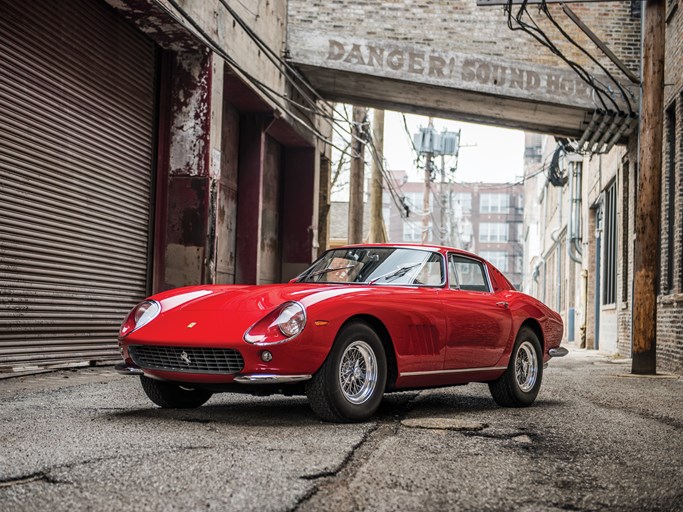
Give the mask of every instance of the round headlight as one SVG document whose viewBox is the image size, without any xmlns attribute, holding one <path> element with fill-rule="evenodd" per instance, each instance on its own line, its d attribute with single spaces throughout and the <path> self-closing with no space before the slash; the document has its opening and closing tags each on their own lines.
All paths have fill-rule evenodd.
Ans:
<svg viewBox="0 0 683 512">
<path fill-rule="evenodd" d="M 276 321 L 277 324 L 280 330 L 285 336 L 290 337 L 298 335 L 303 329 L 305 325 L 305 313 L 303 308 L 300 304 L 292 302 L 282 309 Z"/>
<path fill-rule="evenodd" d="M 148 300 L 140 303 L 131 310 L 121 326 L 119 333 L 119 337 L 123 337 L 140 328 L 148 323 L 158 315 L 161 309 L 160 304 L 152 300 Z"/>
<path fill-rule="evenodd" d="M 306 322 L 306 315 L 304 306 L 296 302 L 285 302 L 273 310 L 260 320 L 251 326 L 245 333 L 243 339 L 248 343 L 260 345 L 284 343 L 298 336 L 304 329 Z"/>
</svg>

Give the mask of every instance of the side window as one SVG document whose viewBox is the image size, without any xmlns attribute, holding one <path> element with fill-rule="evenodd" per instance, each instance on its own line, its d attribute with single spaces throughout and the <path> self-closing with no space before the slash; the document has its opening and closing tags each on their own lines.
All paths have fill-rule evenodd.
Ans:
<svg viewBox="0 0 683 512">
<path fill-rule="evenodd" d="M 443 272 L 442 257 L 437 253 L 433 253 L 420 270 L 412 284 L 422 284 L 432 286 L 438 286 L 443 284 Z"/>
<path fill-rule="evenodd" d="M 468 258 L 455 255 L 449 255 L 449 272 L 454 272 L 458 283 L 461 290 L 470 291 L 486 292 L 490 291 L 485 271 L 481 262 Z"/>
</svg>

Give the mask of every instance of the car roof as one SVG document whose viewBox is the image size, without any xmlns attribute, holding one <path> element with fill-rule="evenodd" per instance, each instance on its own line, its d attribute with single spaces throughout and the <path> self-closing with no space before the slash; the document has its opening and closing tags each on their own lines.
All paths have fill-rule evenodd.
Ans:
<svg viewBox="0 0 683 512">
<path fill-rule="evenodd" d="M 433 244 L 425 245 L 427 244 L 407 243 L 371 243 L 367 244 L 354 244 L 335 247 L 329 250 L 338 249 L 363 248 L 375 247 L 398 248 L 411 248 L 435 251 L 444 253 L 449 252 L 471 257 L 485 261 L 479 256 L 471 252 L 446 246 L 435 245 Z"/>
</svg>

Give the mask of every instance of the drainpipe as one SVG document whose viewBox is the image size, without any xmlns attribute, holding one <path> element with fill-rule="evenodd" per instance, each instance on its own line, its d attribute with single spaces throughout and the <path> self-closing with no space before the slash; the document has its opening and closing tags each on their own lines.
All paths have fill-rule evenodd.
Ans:
<svg viewBox="0 0 683 512">
<path fill-rule="evenodd" d="M 562 230 L 562 186 L 558 187 L 558 224 L 556 229 L 550 234 L 551 238 L 556 245 L 556 291 L 557 309 L 559 310 L 561 303 L 561 288 L 562 270 L 560 265 L 561 259 L 562 247 L 559 240 L 559 235 Z"/>
<path fill-rule="evenodd" d="M 602 221 L 602 204 L 597 208 L 596 228 L 595 232 L 596 242 L 595 266 L 596 270 L 595 283 L 595 299 L 594 303 L 595 319 L 595 334 L 594 349 L 599 350 L 600 319 L 601 303 L 601 243 Z"/>
<path fill-rule="evenodd" d="M 571 260 L 578 264 L 582 264 L 582 251 L 580 246 L 581 234 L 580 230 L 581 186 L 581 173 L 580 166 L 575 162 L 569 162 L 569 180 L 570 202 L 570 209 L 568 221 L 568 235 L 566 243 L 567 253 Z"/>
</svg>

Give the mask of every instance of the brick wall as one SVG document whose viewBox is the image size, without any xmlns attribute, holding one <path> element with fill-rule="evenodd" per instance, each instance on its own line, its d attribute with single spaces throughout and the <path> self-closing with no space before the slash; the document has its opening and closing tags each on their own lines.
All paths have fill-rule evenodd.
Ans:
<svg viewBox="0 0 683 512">
<path fill-rule="evenodd" d="M 661 260 L 660 289 L 663 293 L 658 297 L 657 312 L 657 370 L 683 372 L 683 64 L 683 0 L 670 0 L 667 4 L 665 74 L 665 100 L 664 145 L 662 175 L 662 214 L 661 221 L 662 231 L 660 251 Z M 669 215 L 673 215 L 673 238 L 669 240 L 668 229 Z M 672 288 L 668 287 L 667 276 L 670 266 L 673 274 Z M 666 115 L 666 111 L 674 111 L 675 123 L 670 125 L 671 118 Z M 671 209 L 669 203 L 672 198 L 674 203 Z M 673 181 L 669 180 L 669 175 L 673 173 Z M 669 253 L 673 255 L 673 259 L 669 259 Z M 673 246 L 670 253 L 669 244 Z"/>
<path fill-rule="evenodd" d="M 532 62 L 541 65 L 567 67 L 548 50 L 543 48 L 528 35 L 520 31 L 513 31 L 508 28 L 502 6 L 492 7 L 478 7 L 475 0 L 428 0 L 417 2 L 410 0 L 329 0 L 323 1 L 289 0 L 288 13 L 288 28 L 322 31 L 332 34 L 345 34 L 366 39 L 400 43 L 410 42 L 425 49 L 436 48 L 443 51 L 451 51 Z M 571 9 L 604 41 L 608 42 L 610 49 L 636 73 L 639 68 L 640 53 L 639 20 L 630 16 L 630 2 L 600 2 L 602 3 L 571 4 Z M 529 11 L 542 29 L 548 33 L 559 48 L 568 58 L 598 70 L 581 51 L 563 38 L 548 20 L 539 15 L 536 8 L 529 7 Z M 617 72 L 616 67 L 603 57 L 602 53 L 562 12 L 558 5 L 550 5 L 550 13 L 570 35 L 593 54 L 600 57 L 610 71 Z"/>
</svg>

